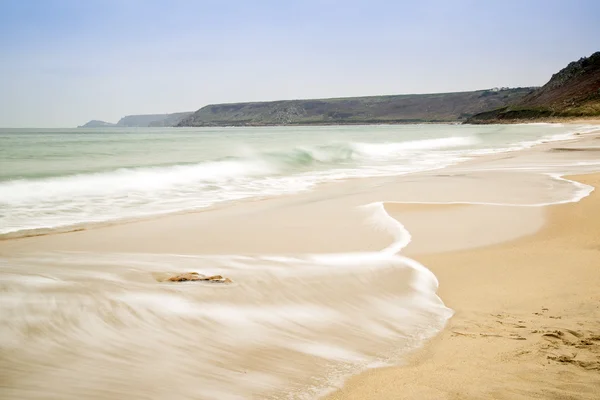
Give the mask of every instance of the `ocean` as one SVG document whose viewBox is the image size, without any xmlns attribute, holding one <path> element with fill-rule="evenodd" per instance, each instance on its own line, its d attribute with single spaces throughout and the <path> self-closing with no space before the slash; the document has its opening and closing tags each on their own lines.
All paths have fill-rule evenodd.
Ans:
<svg viewBox="0 0 600 400">
<path fill-rule="evenodd" d="M 308 190 L 321 183 L 353 178 L 404 174 L 443 167 L 480 155 L 526 148 L 541 142 L 566 138 L 586 127 L 545 124 L 490 126 L 442 125 L 292 127 L 198 128 L 0 129 L 0 235 L 18 235 L 73 228 L 88 224 L 110 222 L 199 209 L 227 202 L 289 194 Z"/>
</svg>

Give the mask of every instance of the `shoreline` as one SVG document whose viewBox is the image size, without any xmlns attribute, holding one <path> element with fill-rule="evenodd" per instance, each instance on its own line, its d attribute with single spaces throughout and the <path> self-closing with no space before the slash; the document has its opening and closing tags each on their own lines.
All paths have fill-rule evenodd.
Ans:
<svg viewBox="0 0 600 400">
<path fill-rule="evenodd" d="M 600 120 L 598 116 L 590 117 L 558 117 L 542 118 L 534 120 L 518 120 L 504 121 L 500 120 L 493 123 L 466 123 L 465 120 L 455 120 L 451 121 L 445 120 L 436 121 L 426 120 L 404 121 L 400 122 L 388 121 L 383 121 L 370 123 L 366 122 L 352 122 L 344 123 L 339 121 L 334 123 L 294 124 L 278 124 L 256 125 L 215 125 L 193 126 L 173 126 L 125 127 L 112 126 L 108 127 L 83 127 L 83 126 L 59 128 L 51 128 L 54 129 L 99 129 L 111 128 L 124 129 L 139 128 L 150 129 L 154 128 L 159 129 L 171 128 L 176 129 L 201 128 L 259 128 L 282 127 L 320 127 L 341 126 L 345 127 L 350 126 L 384 126 L 407 125 L 426 125 L 430 124 L 437 125 L 494 125 L 492 124 L 505 125 L 534 124 L 553 124 L 557 123 L 572 124 L 600 124 Z M 1 129 L 39 129 L 34 127 L 27 128 L 0 128 Z"/>
<path fill-rule="evenodd" d="M 398 252 L 425 266 L 440 282 L 438 296 L 457 312 L 455 318 L 462 318 L 464 313 L 460 303 L 455 304 L 455 295 L 467 292 L 462 285 L 474 285 L 480 262 L 453 261 L 463 273 L 462 278 L 448 278 L 449 270 L 439 266 L 459 253 L 466 256 L 531 239 L 545 232 L 552 218 L 547 218 L 547 211 L 556 207 L 568 209 L 586 201 L 590 196 L 575 204 L 573 198 L 583 194 L 581 187 L 569 180 L 570 173 L 523 171 L 521 166 L 544 161 L 550 171 L 562 171 L 564 165 L 596 159 L 586 151 L 552 152 L 556 142 L 548 142 L 521 151 L 479 156 L 445 168 L 397 176 L 354 179 L 320 185 L 312 191 L 278 197 L 237 202 L 226 206 L 101 227 L 73 232 L 0 241 L 0 254 L 9 257 L 25 253 L 56 251 L 122 254 L 149 253 L 160 259 L 160 255 L 259 254 L 322 254 L 364 252 L 393 254 Z M 396 387 L 398 376 L 416 364 L 427 364 L 427 356 L 437 352 L 436 343 L 444 341 L 455 319 L 450 319 L 446 328 L 408 358 L 408 366 L 371 370 L 350 378 L 341 392 L 333 393 L 331 399 L 395 399 L 411 385 Z M 563 147 L 586 148 L 599 137 L 597 131 L 560 142 Z M 459 327 L 457 337 L 468 338 L 478 334 Z M 413 240 L 408 239 L 389 225 L 395 221 Z M 440 398 L 439 393 L 421 392 L 416 398 Z M 387 214 L 385 222 L 373 212 L 376 206 Z M 587 171 L 598 170 L 598 166 L 592 161 Z M 494 257 L 501 260 L 505 255 L 501 252 Z M 475 290 L 476 295 L 487 295 L 480 290 Z M 497 336 L 484 336 L 485 340 L 492 340 Z M 453 227 L 462 227 L 460 235 Z M 492 289 L 499 279 L 489 284 Z M 434 367 L 428 374 L 435 376 Z M 472 317 L 477 322 L 480 314 Z"/>
<path fill-rule="evenodd" d="M 464 120 L 412 120 L 384 121 L 370 122 L 366 121 L 356 122 L 348 122 L 338 121 L 329 123 L 323 122 L 313 123 L 292 124 L 236 125 L 194 125 L 172 126 L 169 128 L 234 128 L 241 127 L 245 128 L 284 127 L 303 127 L 326 126 L 374 126 L 397 125 L 413 125 L 432 124 L 455 125 L 492 125 L 496 124 L 503 125 L 526 124 L 533 124 L 546 123 L 550 124 L 557 123 L 564 123 L 571 124 L 584 123 L 599 124 L 600 120 L 598 116 L 592 116 L 588 117 L 556 117 L 540 118 L 532 120 L 522 119 L 524 120 L 496 120 L 492 122 L 468 123 Z M 75 128 L 80 130 L 80 127 Z"/>
<path fill-rule="evenodd" d="M 317 190 L 324 186 L 333 185 L 349 181 L 362 180 L 372 180 L 389 177 L 402 177 L 434 171 L 442 171 L 460 165 L 467 165 L 505 156 L 509 154 L 532 150 L 538 147 L 554 143 L 570 143 L 574 141 L 579 141 L 598 132 L 595 130 L 582 133 L 573 132 L 569 138 L 562 138 L 549 141 L 544 141 L 523 149 L 519 148 L 486 154 L 470 154 L 467 159 L 431 169 L 418 170 L 405 173 L 399 175 L 381 176 L 353 177 L 319 183 L 309 189 L 296 192 L 263 197 L 259 196 L 233 200 L 228 200 L 201 208 L 167 211 L 155 214 L 144 215 L 100 221 L 88 221 L 70 225 L 24 229 L 0 234 L 0 242 L 38 237 L 99 229 L 109 227 L 155 220 L 177 216 L 209 212 L 235 206 L 246 203 L 259 202 L 276 198 L 291 197 Z M 533 122 L 523 124 L 558 124 L 562 123 L 570 125 L 590 124 L 597 125 L 600 132 L 600 119 L 572 119 L 567 121 Z M 579 151 L 579 149 L 560 148 L 561 151 Z M 370 124 L 374 126 L 380 125 L 384 126 L 389 124 Z M 450 125 L 458 125 L 455 123 L 446 123 Z M 431 124 L 447 124 L 434 122 Z"/>
<path fill-rule="evenodd" d="M 455 313 L 441 333 L 411 355 L 404 366 L 370 370 L 349 379 L 341 389 L 324 398 L 328 400 L 347 399 L 499 398 L 523 399 L 537 397 L 596 399 L 600 391 L 600 313 L 598 287 L 600 279 L 596 238 L 600 237 L 600 219 L 592 213 L 600 204 L 600 194 L 597 189 L 578 202 L 548 206 L 548 220 L 539 231 L 516 239 L 488 246 L 430 254 L 413 254 L 408 247 L 406 254 L 427 266 L 441 282 L 438 294 Z M 566 178 L 600 188 L 600 172 Z"/>
<path fill-rule="evenodd" d="M 599 124 L 600 120 L 598 116 L 591 116 L 589 117 L 557 117 L 537 118 L 533 120 L 521 119 L 506 120 L 500 119 L 495 120 L 487 122 L 471 122 L 469 123 L 463 122 L 463 124 L 468 125 L 507 125 L 524 124 L 547 123 L 551 124 L 554 123 L 560 123 L 571 124 L 582 123 Z"/>
</svg>

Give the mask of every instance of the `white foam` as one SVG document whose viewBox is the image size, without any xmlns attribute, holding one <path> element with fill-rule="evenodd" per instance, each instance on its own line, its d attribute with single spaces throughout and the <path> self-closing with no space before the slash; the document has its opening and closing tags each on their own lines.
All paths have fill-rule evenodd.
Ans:
<svg viewBox="0 0 600 400">
<path fill-rule="evenodd" d="M 399 252 L 411 242 L 411 235 L 405 227 L 398 221 L 390 216 L 385 209 L 384 202 L 376 202 L 362 206 L 363 209 L 371 213 L 369 221 L 373 226 L 386 232 L 393 236 L 394 242 L 380 252 L 384 254 L 395 254 Z"/>
<path fill-rule="evenodd" d="M 430 139 L 418 140 L 395 143 L 354 143 L 353 146 L 361 155 L 365 156 L 385 159 L 405 154 L 408 152 L 447 149 L 447 148 L 466 147 L 479 143 L 479 140 L 473 136 L 467 136 L 463 137 L 453 137 Z"/>
<path fill-rule="evenodd" d="M 59 177 L 48 179 L 8 181 L 1 183 L 0 202 L 15 205 L 23 203 L 42 202 L 49 199 L 66 200 L 84 196 L 88 197 L 112 195 L 120 195 L 124 193 L 132 193 L 141 194 L 167 190 L 184 186 L 196 185 L 205 186 L 211 183 L 233 180 L 238 177 L 244 177 L 265 175 L 272 172 L 265 163 L 222 162 L 206 163 L 187 166 L 178 166 L 158 168 L 123 169 L 110 172 Z"/>
<path fill-rule="evenodd" d="M 322 358 L 337 361 L 356 363 L 364 362 L 368 359 L 365 356 L 350 350 L 332 344 L 324 343 L 309 342 L 307 343 L 292 343 L 287 346 L 289 348 L 299 352 L 308 354 Z"/>
<path fill-rule="evenodd" d="M 27 286 L 40 287 L 61 286 L 66 285 L 66 282 L 56 279 L 42 276 L 30 275 L 21 275 L 14 274 L 10 275 L 6 275 L 0 276 L 0 282 L 7 281 L 12 283 L 16 283 Z"/>
<path fill-rule="evenodd" d="M 144 309 L 167 314 L 176 314 L 189 315 L 195 313 L 196 311 L 193 305 L 182 297 L 175 295 L 153 293 L 151 292 L 146 293 L 140 292 L 133 292 L 117 295 L 115 298 L 133 306 L 142 306 Z"/>
</svg>

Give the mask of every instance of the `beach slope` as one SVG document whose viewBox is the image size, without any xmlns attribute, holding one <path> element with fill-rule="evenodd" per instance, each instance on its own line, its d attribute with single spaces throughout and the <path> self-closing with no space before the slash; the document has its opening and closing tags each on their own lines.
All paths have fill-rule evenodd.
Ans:
<svg viewBox="0 0 600 400">
<path fill-rule="evenodd" d="M 329 399 L 500 399 L 600 399 L 600 233 L 600 195 L 597 190 L 578 203 L 563 204 L 547 207 L 548 222 L 539 232 L 516 240 L 481 248 L 417 256 L 418 260 L 431 269 L 440 280 L 439 294 L 456 313 L 443 333 L 414 355 L 405 366 L 369 371 L 350 380 L 343 389 L 331 395 Z M 596 187 L 600 186 L 600 173 L 569 178 Z M 413 237 L 415 242 L 425 238 Z"/>
</svg>

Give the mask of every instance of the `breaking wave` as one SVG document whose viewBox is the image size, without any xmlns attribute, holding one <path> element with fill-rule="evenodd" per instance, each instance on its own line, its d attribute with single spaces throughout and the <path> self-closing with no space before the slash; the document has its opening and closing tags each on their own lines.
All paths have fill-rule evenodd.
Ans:
<svg viewBox="0 0 600 400">
<path fill-rule="evenodd" d="M 0 234 L 25 235 L 42 231 L 94 223 L 136 218 L 203 208 L 219 203 L 244 199 L 267 197 L 304 191 L 319 183 L 351 178 L 397 175 L 440 168 L 462 161 L 473 155 L 510 150 L 504 143 L 496 145 L 480 135 L 465 128 L 461 135 L 451 136 L 420 138 L 427 137 L 427 129 L 419 133 L 419 139 L 388 134 L 384 138 L 375 136 L 378 130 L 363 132 L 359 135 L 349 132 L 350 138 L 336 137 L 336 141 L 319 144 L 320 140 L 299 138 L 287 133 L 262 137 L 267 142 L 263 149 L 255 140 L 249 141 L 240 136 L 232 138 L 204 137 L 190 142 L 195 146 L 205 143 L 197 157 L 198 162 L 190 162 L 189 157 L 173 164 L 177 157 L 172 155 L 171 162 L 165 164 L 156 149 L 140 160 L 140 167 L 116 168 L 102 171 L 86 172 L 85 161 L 79 161 L 83 168 L 72 167 L 71 172 L 53 176 L 46 176 L 46 171 L 39 170 L 41 175 L 34 178 L 10 179 L 0 181 Z M 77 150 L 68 150 L 67 156 L 77 160 Z M 510 143 L 525 143 L 528 147 L 533 143 L 510 139 Z M 211 146 L 217 150 L 211 158 Z M 148 165 L 154 158 L 158 165 Z M 505 137 L 500 133 L 493 137 Z"/>
</svg>

